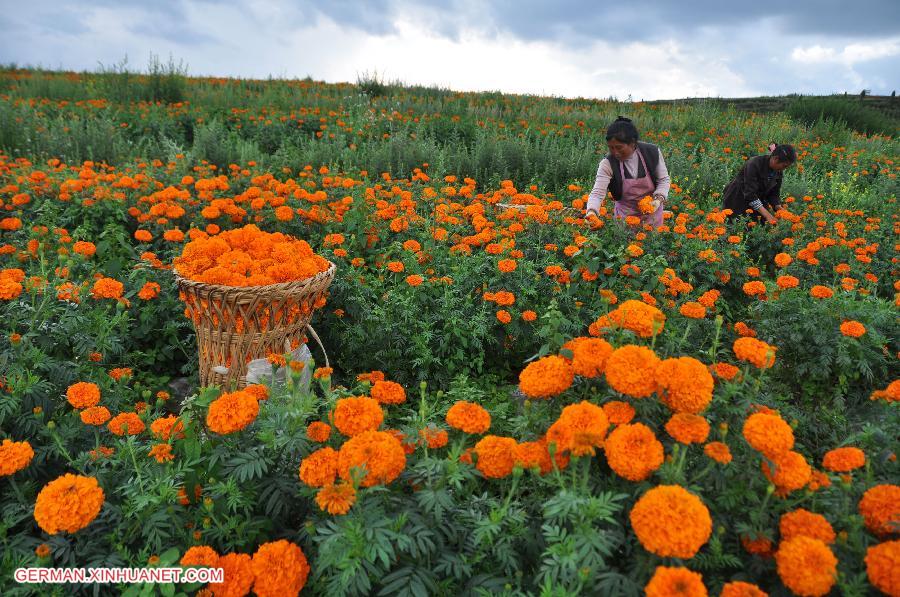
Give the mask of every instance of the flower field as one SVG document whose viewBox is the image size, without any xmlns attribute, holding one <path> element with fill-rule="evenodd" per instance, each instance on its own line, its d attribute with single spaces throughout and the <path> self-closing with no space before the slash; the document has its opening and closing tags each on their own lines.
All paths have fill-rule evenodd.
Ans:
<svg viewBox="0 0 900 597">
<path fill-rule="evenodd" d="M 900 219 L 895 138 L 859 135 L 833 122 L 804 127 L 780 113 L 756 114 L 709 105 L 655 105 L 323 83 L 75 74 L 6 69 L 0 75 L 0 594 L 265 595 L 900 595 L 900 490 L 897 461 L 900 388 Z M 247 288 L 309 278 L 330 269 L 336 267 L 326 300 L 287 315 L 310 314 L 329 359 L 310 341 L 315 363 L 272 351 L 265 357 L 286 381 L 225 388 L 199 386 L 197 309 L 178 288 L 175 273 L 201 283 Z M 673 181 L 663 226 L 655 230 L 583 214 L 609 123 L 621 112 L 634 119 L 645 141 L 660 145 Z M 783 210 L 774 226 L 726 220 L 719 195 L 746 158 L 763 153 L 770 141 L 794 144 L 800 159 L 785 175 Z M 136 567 L 173 565 L 222 567 L 226 581 L 205 585 L 23 585 L 12 579 L 21 567 Z M 241 332 L 250 320 L 221 318 L 222 328 Z"/>
</svg>

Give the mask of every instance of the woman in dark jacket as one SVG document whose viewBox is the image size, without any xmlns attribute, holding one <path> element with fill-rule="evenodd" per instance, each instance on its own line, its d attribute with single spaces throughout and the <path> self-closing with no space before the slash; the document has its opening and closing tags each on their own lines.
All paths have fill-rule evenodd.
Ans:
<svg viewBox="0 0 900 597">
<path fill-rule="evenodd" d="M 773 143 L 770 147 L 771 154 L 758 156 L 748 159 L 736 176 L 724 190 L 722 207 L 732 211 L 731 218 L 742 216 L 749 212 L 751 217 L 771 223 L 775 222 L 774 213 L 781 209 L 780 191 L 783 177 L 783 171 L 796 162 L 796 153 L 792 145 L 777 145 Z"/>
</svg>

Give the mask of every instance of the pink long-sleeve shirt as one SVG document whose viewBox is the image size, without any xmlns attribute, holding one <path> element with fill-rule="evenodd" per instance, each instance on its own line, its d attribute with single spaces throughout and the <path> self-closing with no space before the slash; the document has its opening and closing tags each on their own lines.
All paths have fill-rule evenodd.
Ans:
<svg viewBox="0 0 900 597">
<path fill-rule="evenodd" d="M 598 211 L 607 194 L 608 187 L 613 175 L 612 166 L 607 158 L 603 158 L 599 164 L 593 188 L 588 196 L 587 210 Z M 667 198 L 670 186 L 670 179 L 664 159 L 660 150 L 658 163 L 654 172 L 657 182 L 654 195 L 660 194 Z M 623 161 L 623 166 L 630 175 L 634 176 L 638 171 L 640 162 L 636 149 L 629 158 Z"/>
</svg>

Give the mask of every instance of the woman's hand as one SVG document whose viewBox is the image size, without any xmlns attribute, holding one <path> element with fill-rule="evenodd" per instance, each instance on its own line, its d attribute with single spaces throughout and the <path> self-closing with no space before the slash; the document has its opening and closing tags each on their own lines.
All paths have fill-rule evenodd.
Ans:
<svg viewBox="0 0 900 597">
<path fill-rule="evenodd" d="M 662 194 L 654 194 L 653 199 L 651 202 L 651 207 L 653 208 L 654 212 L 659 209 L 661 205 L 663 205 L 665 198 Z"/>
</svg>

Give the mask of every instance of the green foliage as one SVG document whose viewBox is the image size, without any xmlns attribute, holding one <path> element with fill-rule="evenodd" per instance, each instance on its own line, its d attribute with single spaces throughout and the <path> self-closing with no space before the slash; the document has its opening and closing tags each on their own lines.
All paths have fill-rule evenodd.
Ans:
<svg viewBox="0 0 900 597">
<path fill-rule="evenodd" d="M 864 105 L 858 101 L 828 97 L 821 98 L 815 97 L 802 97 L 794 100 L 788 104 L 785 111 L 792 118 L 811 126 L 819 122 L 825 122 L 829 121 L 840 126 L 845 126 L 861 133 L 876 134 L 896 135 L 898 131 L 898 124 L 895 119 L 877 110 Z"/>
</svg>

